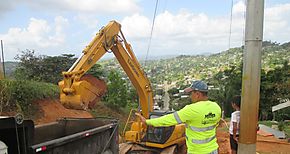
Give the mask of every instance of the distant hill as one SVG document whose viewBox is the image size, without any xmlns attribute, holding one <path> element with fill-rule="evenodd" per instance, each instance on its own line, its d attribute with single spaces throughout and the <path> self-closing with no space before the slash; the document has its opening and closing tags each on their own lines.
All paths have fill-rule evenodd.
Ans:
<svg viewBox="0 0 290 154">
<path fill-rule="evenodd" d="M 146 62 L 146 66 L 142 66 L 153 84 L 159 84 L 165 81 L 182 81 L 193 78 L 206 79 L 211 78 L 215 74 L 220 71 L 231 67 L 232 66 L 237 66 L 241 65 L 242 61 L 243 51 L 243 45 L 242 47 L 234 48 L 219 53 L 207 55 L 182 55 L 171 57 L 173 56 L 155 57 L 153 58 L 149 56 L 148 60 Z M 290 62 L 290 42 L 286 43 L 280 45 L 279 43 L 268 41 L 263 41 L 262 60 L 262 68 L 266 70 L 270 70 L 275 68 L 281 66 L 284 61 Z M 104 69 L 108 70 L 111 69 L 115 69 L 123 71 L 115 58 L 112 59 L 99 61 L 98 63 L 102 65 Z M 11 75 L 17 66 L 17 62 L 5 62 L 6 74 Z M 141 65 L 144 65 L 144 59 L 140 59 L 139 61 Z M 127 76 L 123 73 L 124 77 Z"/>
<path fill-rule="evenodd" d="M 10 62 L 5 62 L 4 64 L 5 68 L 5 72 L 6 76 L 11 76 L 12 74 L 15 70 L 18 64 L 18 62 L 14 62 L 8 61 Z"/>
<path fill-rule="evenodd" d="M 195 78 L 204 79 L 208 79 L 218 72 L 224 70 L 233 66 L 237 66 L 241 65 L 242 61 L 243 51 L 243 47 L 239 47 L 237 48 L 232 48 L 226 51 L 214 54 L 208 55 L 182 55 L 167 59 L 149 60 L 146 61 L 145 72 L 149 77 L 152 83 L 159 84 L 165 81 L 183 81 L 189 79 Z M 266 70 L 270 70 L 275 68 L 281 66 L 284 61 L 290 62 L 290 42 L 282 44 L 281 45 L 275 42 L 267 41 L 263 41 L 262 58 L 262 68 Z M 116 60 L 115 58 L 110 60 L 98 62 L 105 68 L 112 68 L 122 70 Z M 140 60 L 140 62 L 143 66 L 144 61 Z"/>
</svg>

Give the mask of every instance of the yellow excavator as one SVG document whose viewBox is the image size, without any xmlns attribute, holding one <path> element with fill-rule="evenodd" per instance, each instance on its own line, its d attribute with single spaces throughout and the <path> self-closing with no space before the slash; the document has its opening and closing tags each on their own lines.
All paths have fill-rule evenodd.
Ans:
<svg viewBox="0 0 290 154">
<path fill-rule="evenodd" d="M 147 77 L 133 52 L 130 44 L 126 40 L 121 30 L 121 25 L 115 21 L 111 21 L 108 25 L 104 27 L 97 33 L 95 37 L 83 51 L 82 54 L 67 72 L 63 72 L 64 79 L 58 83 L 61 90 L 60 97 L 60 101 L 65 107 L 73 109 L 87 109 L 92 102 L 98 97 L 100 96 L 100 89 L 94 85 L 91 81 L 82 79 L 85 73 L 107 52 L 112 52 L 136 89 L 138 94 L 141 108 L 140 113 L 146 118 L 155 118 L 169 113 L 164 111 L 157 112 L 153 112 L 153 95 L 150 83 Z M 143 126 L 139 119 L 136 118 L 136 120 L 132 122 L 130 130 L 125 132 L 124 138 L 126 142 L 120 145 L 120 153 L 165 153 L 173 153 L 185 144 L 185 137 L 184 132 L 185 128 L 184 124 L 168 127 L 151 127 Z"/>
</svg>

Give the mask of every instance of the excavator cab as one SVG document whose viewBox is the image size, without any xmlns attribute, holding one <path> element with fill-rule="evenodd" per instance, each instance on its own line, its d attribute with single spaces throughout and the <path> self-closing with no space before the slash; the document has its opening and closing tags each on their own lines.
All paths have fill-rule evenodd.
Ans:
<svg viewBox="0 0 290 154">
<path fill-rule="evenodd" d="M 147 128 L 147 132 L 144 138 L 143 137 L 143 141 L 154 143 L 160 144 L 164 144 L 171 136 L 175 128 L 175 126 L 165 127 L 158 127 L 148 126 Z M 166 114 L 169 114 L 173 112 L 161 111 L 154 111 L 156 112 L 151 112 L 150 115 L 149 119 L 152 119 L 160 117 Z"/>
<path fill-rule="evenodd" d="M 176 126 L 164 127 L 158 127 L 148 126 L 146 135 L 145 136 L 142 141 L 154 143 L 160 144 L 164 144 L 171 136 L 172 132 L 173 134 L 174 128 Z"/>
</svg>

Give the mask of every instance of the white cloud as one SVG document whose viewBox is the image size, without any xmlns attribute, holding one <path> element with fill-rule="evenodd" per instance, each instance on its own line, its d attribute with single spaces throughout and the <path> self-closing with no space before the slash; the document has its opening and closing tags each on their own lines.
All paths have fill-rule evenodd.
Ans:
<svg viewBox="0 0 290 154">
<path fill-rule="evenodd" d="M 30 22 L 27 28 L 17 28 L 19 27 L 10 28 L 6 34 L 0 34 L 0 38 L 4 41 L 5 53 L 5 59 L 9 60 L 13 60 L 14 56 L 20 53 L 18 52 L 27 49 L 34 49 L 40 51 L 44 50 L 45 52 L 40 54 L 45 54 L 50 55 L 46 49 L 50 49 L 63 45 L 65 42 L 65 36 L 64 29 L 68 24 L 68 20 L 60 16 L 56 16 L 54 20 L 54 23 L 50 24 L 45 20 L 42 19 L 30 18 Z"/>
<path fill-rule="evenodd" d="M 0 17 L 6 13 L 18 7 L 19 8 L 24 7 L 30 10 L 30 11 L 39 13 L 40 12 L 48 14 L 52 14 L 55 16 L 60 14 L 64 16 L 67 15 L 72 15 L 76 23 L 81 23 L 87 26 L 86 28 L 95 28 L 98 23 L 100 18 L 105 18 L 114 15 L 121 16 L 125 14 L 133 14 L 138 12 L 141 10 L 138 4 L 138 0 L 81 0 L 83 1 L 77 0 L 39 0 L 31 2 L 31 0 L 16 0 L 10 1 L 0 2 Z"/>
<path fill-rule="evenodd" d="M 109 0 L 111 1 L 105 0 L 82 0 L 81 2 L 78 0 L 65 0 L 64 2 L 63 0 L 63 5 L 67 5 L 69 9 L 80 11 L 89 12 L 98 12 L 113 13 L 130 12 L 139 10 L 139 9 L 134 0 Z M 57 3 L 61 2 L 58 0 L 53 1 Z"/>
<path fill-rule="evenodd" d="M 233 14 L 244 14 L 244 13 L 246 10 L 246 6 L 244 2 L 245 1 L 238 1 L 237 3 L 233 5 L 233 9 L 232 10 Z"/>
<path fill-rule="evenodd" d="M 290 12 L 290 3 L 286 4 L 282 4 L 274 6 L 275 7 L 267 8 L 265 9 L 264 24 L 264 40 L 271 40 L 283 43 L 290 40 L 289 38 L 290 30 L 290 16 L 289 18 Z"/>
<path fill-rule="evenodd" d="M 134 14 L 134 15 L 127 17 L 124 18 L 121 22 L 122 27 L 122 31 L 127 35 L 134 39 L 147 38 L 150 34 L 151 24 L 150 20 L 146 17 L 139 14 Z"/>
<path fill-rule="evenodd" d="M 168 11 L 158 15 L 156 18 L 151 47 L 150 54 L 154 55 L 177 54 L 195 54 L 194 51 L 197 53 L 208 52 L 218 52 L 228 47 L 229 27 L 229 21 L 228 17 L 212 18 L 203 13 L 197 14 L 182 10 L 176 14 L 173 14 Z M 151 21 L 147 17 L 140 15 L 132 15 L 134 16 L 123 18 L 125 19 L 121 22 L 124 30 L 125 35 L 129 37 L 128 41 L 132 41 L 133 47 L 135 46 L 140 55 L 145 55 L 147 50 L 151 27 Z M 232 31 L 233 29 L 233 42 L 237 45 L 241 45 L 242 35 L 239 30 L 244 26 L 237 21 L 236 20 L 237 24 L 233 24 Z"/>
<path fill-rule="evenodd" d="M 137 4 L 136 0 L 80 0 L 39 0 L 31 2 L 31 0 L 15 0 L 30 7 L 31 8 L 39 10 L 50 10 L 67 11 L 71 11 L 81 13 L 97 13 L 101 14 L 114 13 L 130 13 L 135 12 L 140 10 L 139 6 Z"/>
<path fill-rule="evenodd" d="M 166 11 L 157 15 L 155 22 L 150 54 L 154 55 L 177 54 L 193 54 L 211 52 L 219 52 L 223 50 L 227 50 L 229 46 L 230 16 L 222 16 L 213 18 L 204 13 L 197 14 L 187 11 L 182 10 L 176 14 Z M 290 12 L 290 4 L 284 4 L 275 6 L 269 8 L 265 8 L 264 35 L 264 40 L 268 40 L 277 41 L 282 43 L 290 40 L 290 20 L 289 16 Z M 122 22 L 125 35 L 129 37 L 127 40 L 131 42 L 136 49 L 135 50 L 141 55 L 145 55 L 147 49 L 152 21 L 146 17 L 138 14 L 124 18 Z M 245 22 L 245 5 L 243 1 L 238 1 L 233 7 L 233 12 L 230 47 L 237 47 L 244 44 Z"/>
<path fill-rule="evenodd" d="M 58 12 L 75 12 L 81 14 L 85 14 L 89 15 L 92 13 L 105 15 L 110 14 L 130 14 L 138 12 L 142 9 L 137 5 L 138 0 L 80 0 L 37 0 L 32 2 L 31 0 L 8 0 L 4 2 L 3 1 L 5 0 L 0 1 L 0 15 L 2 15 L 8 12 L 13 10 L 16 6 L 20 6 L 22 5 L 26 6 L 30 9 L 33 9 L 37 11 L 47 11 L 51 13 Z"/>
<path fill-rule="evenodd" d="M 80 14 L 74 17 L 75 22 L 79 22 L 85 25 L 89 28 L 95 28 L 96 26 L 96 24 L 97 26 L 99 22 L 97 18 L 96 20 L 96 17 L 93 15 Z"/>
<path fill-rule="evenodd" d="M 52 1 L 44 0 L 29 4 L 25 4 L 38 8 L 45 6 L 52 9 L 53 5 L 57 9 L 80 11 L 73 20 L 77 25 L 79 21 L 88 26 L 71 30 L 70 33 L 65 34 L 68 30 L 64 28 L 68 25 L 68 20 L 60 16 L 56 17 L 52 23 L 42 19 L 31 18 L 29 24 L 26 28 L 20 27 L 11 28 L 4 34 L 0 34 L 0 39 L 4 40 L 5 49 L 8 53 L 11 61 L 16 54 L 16 50 L 33 49 L 37 51 L 44 51 L 48 55 L 57 55 L 56 51 L 71 49 L 75 51 L 80 51 L 91 40 L 85 41 L 87 36 L 93 35 L 96 33 L 90 32 L 92 27 L 98 32 L 96 28 L 101 20 L 94 17 L 95 13 L 88 13 L 91 11 L 101 11 L 102 9 L 117 9 L 119 3 L 124 3 L 122 8 L 126 8 L 132 12 L 132 15 L 121 18 L 122 29 L 125 36 L 132 45 L 136 55 L 145 55 L 147 50 L 151 27 L 152 19 L 147 17 L 139 12 L 132 11 L 129 9 L 139 9 L 134 0 L 118 0 L 114 1 L 116 6 L 111 2 L 95 0 L 85 1 L 79 1 L 73 0 L 68 3 L 68 0 L 61 1 L 51 0 Z M 230 15 L 212 17 L 204 13 L 193 13 L 182 8 L 179 12 L 175 13 L 166 11 L 156 16 L 154 31 L 149 55 L 184 54 L 191 54 L 220 52 L 227 49 L 229 45 Z M 268 40 L 277 41 L 282 43 L 290 40 L 290 20 L 289 16 L 290 12 L 290 3 L 269 7 L 265 9 L 264 28 L 264 40 Z M 231 38 L 230 48 L 243 45 L 244 29 L 245 25 L 244 21 L 245 5 L 243 1 L 239 1 L 233 5 L 233 16 Z M 74 36 L 73 43 L 66 39 L 66 35 Z M 87 6 L 87 10 L 81 10 Z M 106 10 L 106 13 L 110 13 L 110 10 Z"/>
</svg>

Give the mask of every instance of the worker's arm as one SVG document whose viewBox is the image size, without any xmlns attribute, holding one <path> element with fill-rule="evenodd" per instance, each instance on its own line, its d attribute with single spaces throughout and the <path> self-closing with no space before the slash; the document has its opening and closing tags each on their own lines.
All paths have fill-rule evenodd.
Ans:
<svg viewBox="0 0 290 154">
<path fill-rule="evenodd" d="M 175 112 L 171 114 L 165 115 L 161 117 L 152 119 L 147 119 L 147 121 L 144 117 L 142 118 L 140 114 L 135 114 L 140 117 L 142 122 L 145 124 L 154 126 L 155 127 L 166 126 L 170 126 L 186 122 L 188 120 L 192 117 L 190 112 L 192 112 L 188 106 L 185 107 L 179 111 Z"/>
<path fill-rule="evenodd" d="M 237 141 L 238 141 L 237 132 L 237 128 L 238 130 L 237 126 L 237 122 L 233 122 L 233 139 Z"/>
<path fill-rule="evenodd" d="M 170 126 L 178 124 L 178 123 L 174 117 L 174 115 L 172 114 L 169 114 L 162 116 L 158 118 L 151 119 L 147 119 L 146 122 L 147 125 L 151 125 L 155 127 L 166 126 Z"/>
</svg>

